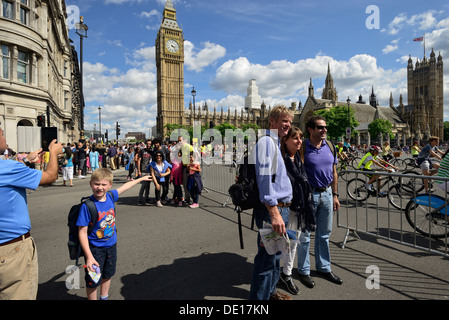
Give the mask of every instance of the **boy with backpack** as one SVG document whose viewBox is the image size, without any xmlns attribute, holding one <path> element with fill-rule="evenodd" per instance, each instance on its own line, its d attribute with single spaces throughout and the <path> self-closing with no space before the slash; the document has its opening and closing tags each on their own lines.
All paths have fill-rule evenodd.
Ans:
<svg viewBox="0 0 449 320">
<path fill-rule="evenodd" d="M 115 190 L 108 192 L 112 186 L 113 180 L 113 175 L 110 169 L 104 168 L 100 168 L 92 173 L 90 184 L 93 193 L 90 198 L 94 203 L 97 210 L 97 217 L 92 221 L 92 214 L 85 203 L 80 207 L 79 214 L 76 225 L 79 226 L 79 241 L 85 257 L 86 269 L 86 292 L 89 300 L 97 300 L 97 287 L 100 286 L 100 299 L 107 301 L 111 278 L 115 273 L 117 252 L 116 247 L 117 237 L 115 221 L 116 212 L 114 203 L 118 200 L 120 194 L 126 191 L 142 181 L 151 181 L 151 176 L 145 176 L 133 181 L 127 182 Z M 97 282 L 89 275 L 89 271 L 96 272 L 98 267 L 101 274 L 101 279 Z M 92 232 L 88 233 L 88 225 L 92 225 Z"/>
</svg>

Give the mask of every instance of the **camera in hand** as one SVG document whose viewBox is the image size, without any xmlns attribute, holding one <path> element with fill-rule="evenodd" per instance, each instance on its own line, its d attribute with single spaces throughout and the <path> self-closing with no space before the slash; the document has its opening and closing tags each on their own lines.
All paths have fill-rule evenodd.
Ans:
<svg viewBox="0 0 449 320">
<path fill-rule="evenodd" d="M 49 146 L 51 142 L 55 139 L 57 140 L 57 127 L 42 127 L 41 129 L 41 133 L 42 147 L 43 151 L 49 151 Z"/>
</svg>

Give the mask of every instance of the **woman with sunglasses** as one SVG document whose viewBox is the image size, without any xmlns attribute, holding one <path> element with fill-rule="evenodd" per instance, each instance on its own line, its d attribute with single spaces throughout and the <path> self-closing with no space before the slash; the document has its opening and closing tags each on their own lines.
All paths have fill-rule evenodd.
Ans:
<svg viewBox="0 0 449 320">
<path fill-rule="evenodd" d="M 155 189 L 156 205 L 158 207 L 162 207 L 161 199 L 166 199 L 168 192 L 169 181 L 169 177 L 171 170 L 171 164 L 164 160 L 164 156 L 162 152 L 158 150 L 154 154 L 155 159 L 149 165 L 149 170 L 153 181 L 155 185 Z M 160 194 L 162 190 L 162 195 Z"/>
</svg>

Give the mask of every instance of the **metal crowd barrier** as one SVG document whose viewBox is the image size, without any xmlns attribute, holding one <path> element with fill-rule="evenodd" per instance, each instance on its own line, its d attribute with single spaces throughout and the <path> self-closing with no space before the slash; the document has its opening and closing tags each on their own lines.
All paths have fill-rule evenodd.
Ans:
<svg viewBox="0 0 449 320">
<path fill-rule="evenodd" d="M 359 200 L 364 198 L 366 187 L 362 185 L 360 190 L 353 179 L 361 179 L 357 184 L 367 183 L 370 179 L 365 175 L 373 173 L 356 170 L 345 170 L 351 177 L 344 183 L 339 183 L 340 202 L 341 206 L 337 217 L 338 227 L 347 229 L 342 248 L 344 248 L 350 235 L 360 239 L 357 233 L 363 233 L 405 245 L 443 255 L 448 257 L 448 237 L 449 231 L 447 207 L 449 203 L 449 194 L 438 186 L 437 180 L 444 185 L 448 182 L 449 178 L 430 176 L 394 173 L 376 172 L 381 178 L 382 190 L 387 192 L 386 196 L 373 191 L 366 200 Z M 423 180 L 427 178 L 432 187 L 433 191 L 425 194 Z M 375 191 L 377 186 L 376 180 L 373 184 Z M 343 186 L 345 190 L 341 190 Z"/>
<path fill-rule="evenodd" d="M 448 218 L 449 194 L 437 186 L 437 181 L 449 184 L 449 178 L 445 178 L 433 176 L 425 176 L 421 174 L 410 174 L 379 172 L 374 173 L 381 178 L 381 191 L 385 191 L 387 195 L 378 195 L 372 192 L 366 200 L 352 199 L 348 191 L 351 186 L 351 181 L 358 179 L 360 185 L 367 183 L 370 179 L 365 175 L 373 173 L 357 170 L 345 170 L 349 176 L 347 181 L 339 180 L 340 208 L 337 214 L 337 226 L 347 230 L 341 247 L 344 248 L 350 235 L 360 239 L 357 233 L 364 233 L 379 238 L 446 256 L 449 256 L 448 240 L 449 228 Z M 235 182 L 237 166 L 235 162 L 228 164 L 202 163 L 202 176 L 205 193 L 210 190 L 227 196 L 224 206 L 230 201 L 228 189 Z M 428 194 L 424 193 L 423 179 L 427 179 L 432 183 L 434 191 Z M 377 182 L 375 181 L 372 186 L 377 190 Z M 421 172 L 418 168 L 415 172 Z M 364 191 L 362 186 L 362 196 Z M 428 234 L 423 234 L 426 230 Z"/>
<path fill-rule="evenodd" d="M 237 166 L 234 161 L 229 164 L 218 164 L 213 162 L 209 164 L 202 162 L 202 180 L 205 193 L 209 190 L 228 196 L 227 200 L 221 205 L 225 206 L 230 199 L 228 190 L 231 185 L 235 183 Z"/>
</svg>

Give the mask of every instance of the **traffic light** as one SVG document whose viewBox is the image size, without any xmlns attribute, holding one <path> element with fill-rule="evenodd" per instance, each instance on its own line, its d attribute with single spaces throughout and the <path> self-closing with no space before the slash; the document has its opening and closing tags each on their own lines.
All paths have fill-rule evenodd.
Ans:
<svg viewBox="0 0 449 320">
<path fill-rule="evenodd" d="M 105 136 L 105 140 L 108 141 L 108 129 L 106 129 Z"/>
<path fill-rule="evenodd" d="M 40 127 L 44 127 L 45 125 L 45 117 L 41 115 L 40 114 L 37 118 L 37 125 Z"/>
<path fill-rule="evenodd" d="M 120 124 L 119 126 L 118 122 L 116 122 L 116 126 L 115 129 L 117 132 L 117 136 L 121 135 L 120 134 Z"/>
<path fill-rule="evenodd" d="M 118 139 L 118 138 L 120 134 L 120 126 L 118 122 L 116 122 L 116 131 L 117 141 Z"/>
</svg>

